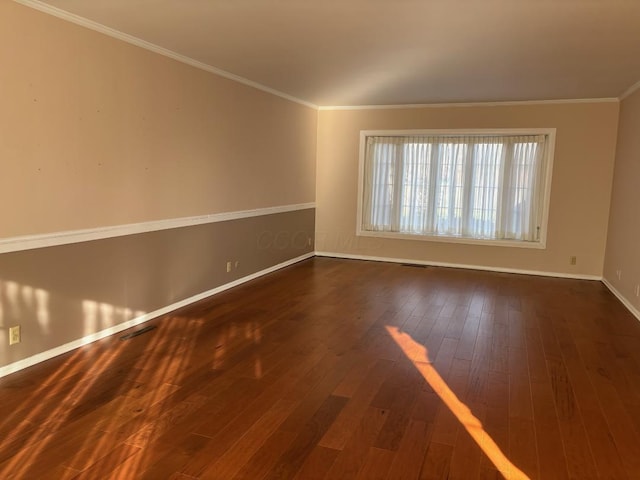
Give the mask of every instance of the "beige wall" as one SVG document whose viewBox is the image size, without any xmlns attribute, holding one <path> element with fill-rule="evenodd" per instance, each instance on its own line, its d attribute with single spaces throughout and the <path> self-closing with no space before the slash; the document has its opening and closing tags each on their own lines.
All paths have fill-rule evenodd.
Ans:
<svg viewBox="0 0 640 480">
<path fill-rule="evenodd" d="M 197 69 L 11 2 L 0 0 L 0 240 L 26 234 L 36 234 L 258 208 L 314 202 L 317 114 L 315 110 Z M 313 252 L 314 208 L 292 212 L 11 253 L 0 254 L 0 367 L 51 349 L 243 277 Z M 8 327 L 22 326 L 22 344 L 8 346 Z M 226 274 L 226 262 L 239 260 L 239 268 Z"/>
<path fill-rule="evenodd" d="M 0 159 L 3 168 L 0 178 L 0 239 L 17 235 L 41 233 L 292 204 L 315 201 L 315 146 L 317 114 L 315 110 L 209 73 L 9 1 L 1 1 L 0 8 Z"/>
<path fill-rule="evenodd" d="M 640 299 L 635 293 L 636 286 L 640 284 L 640 90 L 621 102 L 618 141 L 611 204 L 611 210 L 604 270 L 604 278 L 614 286 L 636 309 L 640 311 Z M 619 280 L 616 274 L 617 270 L 622 272 Z"/>
<path fill-rule="evenodd" d="M 617 130 L 618 102 L 533 105 L 460 107 L 436 107 L 393 109 L 329 110 L 320 112 L 318 128 L 316 251 L 418 260 L 423 261 L 592 276 L 602 275 Z M 359 237 L 355 236 L 356 222 L 359 131 L 370 129 L 417 129 L 422 128 L 444 129 L 465 128 L 557 128 L 547 243 L 547 248 L 543 250 Z M 569 256 L 577 256 L 577 266 L 569 265 Z"/>
</svg>

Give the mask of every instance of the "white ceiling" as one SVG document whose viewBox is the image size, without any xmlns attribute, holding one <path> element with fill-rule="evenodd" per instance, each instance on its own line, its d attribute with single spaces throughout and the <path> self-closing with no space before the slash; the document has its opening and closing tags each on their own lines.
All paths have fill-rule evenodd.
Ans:
<svg viewBox="0 0 640 480">
<path fill-rule="evenodd" d="M 538 100 L 618 97 L 640 80 L 640 0 L 47 0 L 42 2 L 128 34 L 203 63 L 317 105 L 365 105 Z"/>
</svg>

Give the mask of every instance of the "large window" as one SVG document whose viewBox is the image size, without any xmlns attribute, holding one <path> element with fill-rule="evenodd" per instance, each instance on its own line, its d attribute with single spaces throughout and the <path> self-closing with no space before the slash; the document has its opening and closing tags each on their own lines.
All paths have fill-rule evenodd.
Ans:
<svg viewBox="0 0 640 480">
<path fill-rule="evenodd" d="M 546 225 L 552 159 L 555 130 L 463 131 L 361 132 L 360 192 L 358 213 L 358 235 L 405 237 L 433 240 L 491 243 L 539 248 L 545 247 Z"/>
</svg>

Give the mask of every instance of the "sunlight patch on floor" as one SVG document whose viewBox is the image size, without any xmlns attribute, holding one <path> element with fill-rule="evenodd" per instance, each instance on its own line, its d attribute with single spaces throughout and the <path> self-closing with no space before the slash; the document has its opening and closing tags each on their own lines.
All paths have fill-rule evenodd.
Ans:
<svg viewBox="0 0 640 480">
<path fill-rule="evenodd" d="M 528 476 L 514 465 L 504 454 L 489 434 L 485 431 L 481 422 L 476 418 L 468 407 L 462 402 L 458 398 L 432 365 L 428 357 L 427 349 L 414 340 L 410 335 L 400 332 L 398 328 L 387 326 L 387 331 L 406 356 L 415 366 L 436 393 L 464 427 L 476 443 L 507 480 L 530 480 Z"/>
</svg>

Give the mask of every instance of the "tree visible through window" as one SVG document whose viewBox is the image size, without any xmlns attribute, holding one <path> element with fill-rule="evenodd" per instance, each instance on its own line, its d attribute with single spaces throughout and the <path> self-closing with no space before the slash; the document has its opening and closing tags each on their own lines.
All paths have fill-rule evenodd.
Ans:
<svg viewBox="0 0 640 480">
<path fill-rule="evenodd" d="M 543 219 L 549 134 L 515 135 L 494 134 L 394 135 L 368 135 L 364 132 L 364 160 L 362 174 L 360 234 L 380 232 L 414 235 L 531 242 L 539 242 Z"/>
</svg>

